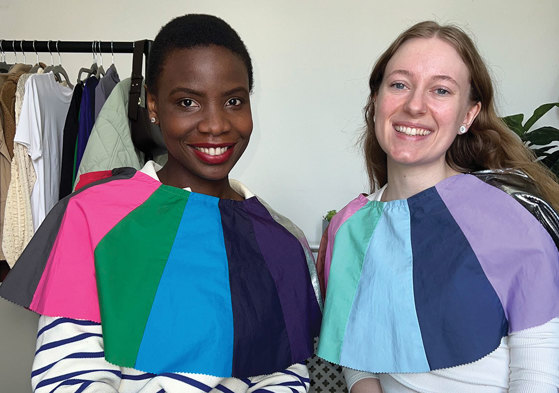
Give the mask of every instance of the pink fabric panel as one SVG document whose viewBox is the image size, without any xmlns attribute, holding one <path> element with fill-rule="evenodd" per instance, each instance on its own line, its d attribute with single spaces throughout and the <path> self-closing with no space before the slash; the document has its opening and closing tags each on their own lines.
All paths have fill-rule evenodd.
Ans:
<svg viewBox="0 0 559 393">
<path fill-rule="evenodd" d="M 147 200 L 150 195 L 162 184 L 139 171 L 130 179 L 116 180 L 86 189 L 70 199 L 66 210 L 53 248 L 29 309 L 48 316 L 63 316 L 100 322 L 100 316 L 95 276 L 94 253 L 95 248 L 101 239 L 120 221 L 133 210 Z"/>
<path fill-rule="evenodd" d="M 344 222 L 370 201 L 362 194 L 353 200 L 341 210 L 332 218 L 328 227 L 328 239 L 325 260 L 324 272 L 325 278 L 325 286 L 327 287 L 334 243 L 335 236 L 338 230 Z"/>
</svg>

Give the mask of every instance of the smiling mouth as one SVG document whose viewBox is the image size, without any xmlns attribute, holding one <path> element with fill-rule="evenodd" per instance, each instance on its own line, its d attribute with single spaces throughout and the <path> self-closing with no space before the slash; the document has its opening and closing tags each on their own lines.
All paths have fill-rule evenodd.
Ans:
<svg viewBox="0 0 559 393">
<path fill-rule="evenodd" d="M 213 156 L 218 156 L 224 154 L 228 150 L 229 150 L 231 146 L 216 147 L 212 147 L 208 148 L 209 147 L 203 147 L 193 146 L 194 149 L 208 155 Z"/>
<path fill-rule="evenodd" d="M 426 129 L 409 127 L 403 126 L 395 126 L 394 128 L 397 132 L 405 134 L 411 136 L 424 136 L 428 135 L 432 133 L 432 131 Z"/>
</svg>

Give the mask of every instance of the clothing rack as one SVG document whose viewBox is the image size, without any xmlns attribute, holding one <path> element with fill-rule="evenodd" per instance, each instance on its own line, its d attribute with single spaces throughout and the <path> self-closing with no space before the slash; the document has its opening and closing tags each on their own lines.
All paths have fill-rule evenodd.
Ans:
<svg viewBox="0 0 559 393">
<path fill-rule="evenodd" d="M 56 41 L 50 40 L 46 41 L 26 40 L 14 40 L 0 39 L 0 52 L 8 53 L 11 52 L 23 52 L 27 53 L 42 52 L 56 53 L 60 52 L 71 53 L 133 53 L 134 47 L 134 42 L 130 41 L 126 42 L 122 41 Z M 144 54 L 147 59 L 153 41 L 148 40 L 144 50 Z"/>
</svg>

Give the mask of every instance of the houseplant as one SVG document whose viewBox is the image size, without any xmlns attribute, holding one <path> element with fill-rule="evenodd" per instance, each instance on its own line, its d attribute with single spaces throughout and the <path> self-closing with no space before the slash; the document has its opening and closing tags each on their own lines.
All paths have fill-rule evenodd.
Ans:
<svg viewBox="0 0 559 393">
<path fill-rule="evenodd" d="M 502 119 L 512 131 L 514 131 L 529 148 L 533 150 L 538 159 L 559 177 L 559 129 L 551 126 L 545 126 L 531 130 L 534 124 L 543 116 L 553 108 L 559 108 L 559 102 L 540 105 L 523 125 L 524 119 L 524 114 L 519 114 L 503 117 Z"/>
</svg>

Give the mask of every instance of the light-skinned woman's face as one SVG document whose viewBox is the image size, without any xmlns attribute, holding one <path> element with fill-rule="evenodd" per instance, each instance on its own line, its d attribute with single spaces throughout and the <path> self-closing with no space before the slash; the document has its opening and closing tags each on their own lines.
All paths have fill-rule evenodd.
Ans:
<svg viewBox="0 0 559 393">
<path fill-rule="evenodd" d="M 158 77 L 157 93 L 148 95 L 149 115 L 156 118 L 160 126 L 169 154 L 168 165 L 172 166 L 173 171 L 179 171 L 186 184 L 194 189 L 204 189 L 205 184 L 226 179 L 229 173 L 248 145 L 253 126 L 249 93 L 249 85 L 247 69 L 241 58 L 228 49 L 220 46 L 212 45 L 171 51 L 165 60 L 162 72 Z"/>
<path fill-rule="evenodd" d="M 445 155 L 457 135 L 461 125 L 470 126 L 479 111 L 480 105 L 470 101 L 470 77 L 468 69 L 454 48 L 449 44 L 438 38 L 416 38 L 407 41 L 401 46 L 387 64 L 375 103 L 375 133 L 380 145 L 387 155 L 388 168 L 406 168 L 410 167 L 439 170 L 446 167 Z"/>
</svg>

